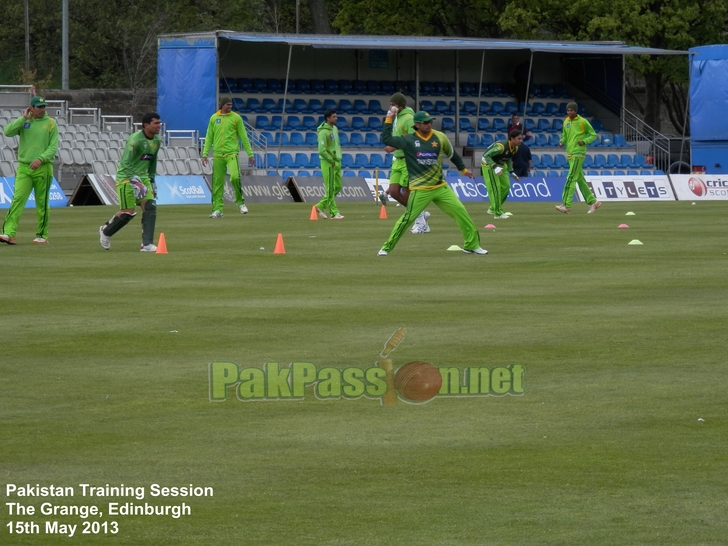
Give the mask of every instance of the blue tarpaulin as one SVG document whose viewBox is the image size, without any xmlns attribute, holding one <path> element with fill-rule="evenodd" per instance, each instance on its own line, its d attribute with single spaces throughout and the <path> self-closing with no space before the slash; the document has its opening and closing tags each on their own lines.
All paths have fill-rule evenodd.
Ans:
<svg viewBox="0 0 728 546">
<path fill-rule="evenodd" d="M 691 48 L 690 52 L 694 54 L 692 58 L 690 89 L 690 127 L 692 141 L 711 140 L 719 140 L 728 141 L 728 128 L 724 120 L 728 117 L 728 45 L 713 45 Z"/>
</svg>

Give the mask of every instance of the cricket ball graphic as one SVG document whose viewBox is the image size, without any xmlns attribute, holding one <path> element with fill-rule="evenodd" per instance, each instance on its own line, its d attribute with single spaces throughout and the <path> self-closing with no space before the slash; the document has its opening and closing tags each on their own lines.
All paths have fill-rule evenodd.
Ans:
<svg viewBox="0 0 728 546">
<path fill-rule="evenodd" d="M 422 402 L 430 400 L 437 395 L 442 385 L 442 377 L 438 368 L 431 364 L 426 362 L 414 361 L 406 364 L 399 368 L 395 375 L 395 386 L 400 395 L 407 400 L 415 402 Z"/>
<path fill-rule="evenodd" d="M 688 187 L 696 196 L 701 197 L 707 194 L 707 187 L 704 181 L 699 178 L 695 177 L 691 177 L 688 181 Z"/>
</svg>

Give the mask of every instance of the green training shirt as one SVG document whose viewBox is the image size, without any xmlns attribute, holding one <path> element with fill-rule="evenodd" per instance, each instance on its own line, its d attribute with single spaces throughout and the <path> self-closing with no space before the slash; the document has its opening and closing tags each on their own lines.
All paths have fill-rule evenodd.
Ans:
<svg viewBox="0 0 728 546">
<path fill-rule="evenodd" d="M 18 157 L 19 163 L 28 165 L 38 158 L 44 163 L 53 163 L 58 146 L 58 130 L 56 122 L 45 113 L 43 117 L 27 119 L 22 116 L 5 126 L 4 133 L 7 137 L 19 136 Z"/>
<path fill-rule="evenodd" d="M 409 187 L 410 191 L 419 190 L 430 190 L 438 188 L 446 184 L 442 172 L 442 162 L 443 156 L 450 158 L 460 171 L 464 172 L 466 168 L 460 156 L 456 153 L 448 139 L 443 133 L 433 130 L 425 137 L 416 132 L 408 135 L 392 136 L 393 123 L 391 119 L 386 119 L 383 128 L 382 138 L 385 145 L 395 147 L 404 152 L 409 178 Z"/>
<path fill-rule="evenodd" d="M 395 136 L 402 136 L 413 133 L 415 132 L 413 119 L 414 113 L 413 109 L 409 107 L 406 107 L 400 111 L 394 120 L 392 134 Z M 404 152 L 398 149 L 393 152 L 393 156 L 398 159 L 404 158 Z"/>
<path fill-rule="evenodd" d="M 317 129 L 318 145 L 318 153 L 321 161 L 332 164 L 341 162 L 342 155 L 338 131 L 338 127 L 330 125 L 324 121 Z"/>
<path fill-rule="evenodd" d="M 202 154 L 203 159 L 207 157 L 211 147 L 213 151 L 213 157 L 220 158 L 239 154 L 241 141 L 245 151 L 249 157 L 253 157 L 253 152 L 247 134 L 244 123 L 240 115 L 234 112 L 223 114 L 220 110 L 211 116 L 206 133 Z"/>
<path fill-rule="evenodd" d="M 489 146 L 484 153 L 481 162 L 481 167 L 486 166 L 493 168 L 497 166 L 503 167 L 505 166 L 509 172 L 513 170 L 512 160 L 518 149 L 518 146 L 511 148 L 509 141 L 504 142 L 498 141 Z"/>
<path fill-rule="evenodd" d="M 117 169 L 116 179 L 118 183 L 128 180 L 135 175 L 141 178 L 154 177 L 156 173 L 156 166 L 158 151 L 161 145 L 161 141 L 158 135 L 154 135 L 151 139 L 147 138 L 143 131 L 143 129 L 134 133 L 127 139 L 123 154 Z"/>
<path fill-rule="evenodd" d="M 597 135 L 590 122 L 581 116 L 577 115 L 573 120 L 567 117 L 564 123 L 560 142 L 565 144 L 567 158 L 576 157 L 585 157 L 588 144 L 596 140 Z M 584 145 L 580 146 L 576 143 L 580 141 L 584 142 Z"/>
</svg>

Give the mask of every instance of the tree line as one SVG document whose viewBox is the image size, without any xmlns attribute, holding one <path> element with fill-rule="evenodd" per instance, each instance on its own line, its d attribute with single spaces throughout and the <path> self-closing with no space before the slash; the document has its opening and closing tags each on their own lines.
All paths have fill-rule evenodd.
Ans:
<svg viewBox="0 0 728 546">
<path fill-rule="evenodd" d="M 155 87 L 156 78 L 156 38 L 158 34 L 223 30 L 283 33 L 336 33 L 343 34 L 449 36 L 548 40 L 623 41 L 629 45 L 681 50 L 696 46 L 726 42 L 728 5 L 724 0 L 540 0 L 534 3 L 515 0 L 351 0 L 163 0 L 151 3 L 140 0 L 69 0 L 69 76 L 71 88 L 130 88 Z M 61 0 L 5 0 L 0 3 L 0 46 L 4 54 L 0 62 L 0 83 L 32 83 L 41 88 L 60 88 L 61 56 Z M 628 91 L 638 101 L 640 113 L 650 125 L 659 130 L 661 105 L 666 108 L 677 131 L 685 125 L 684 110 L 689 68 L 684 56 L 629 57 Z M 30 66 L 25 70 L 25 5 L 29 7 L 29 32 Z"/>
</svg>

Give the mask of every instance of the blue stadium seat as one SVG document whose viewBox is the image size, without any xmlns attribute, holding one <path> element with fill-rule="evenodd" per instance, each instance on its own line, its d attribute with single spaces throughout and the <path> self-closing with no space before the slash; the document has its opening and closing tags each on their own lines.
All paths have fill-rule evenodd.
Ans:
<svg viewBox="0 0 728 546">
<path fill-rule="evenodd" d="M 604 129 L 603 125 L 601 121 L 597 119 L 593 119 L 592 121 L 591 119 L 591 124 L 594 130 L 598 133 L 604 130 Z"/>
<path fill-rule="evenodd" d="M 501 132 L 505 133 L 507 129 L 507 126 L 505 122 L 502 118 L 495 118 L 492 123 L 493 128 L 494 132 Z"/>
<path fill-rule="evenodd" d="M 379 169 L 386 169 L 385 161 L 383 155 L 379 153 L 374 153 L 369 155 L 369 163 L 372 168 Z"/>
<path fill-rule="evenodd" d="M 518 105 L 516 102 L 512 101 L 508 101 L 504 103 L 505 113 L 513 115 L 511 114 L 517 113 L 519 112 Z"/>
<path fill-rule="evenodd" d="M 327 94 L 336 95 L 340 93 L 338 82 L 333 79 L 325 79 L 324 82 L 324 88 Z"/>
<path fill-rule="evenodd" d="M 317 129 L 318 125 L 314 117 L 312 116 L 303 116 L 302 121 L 302 128 L 309 131 L 313 130 L 314 131 Z"/>
<path fill-rule="evenodd" d="M 320 94 L 324 93 L 325 91 L 323 81 L 319 79 L 312 79 L 309 81 L 310 89 L 311 93 Z"/>
<path fill-rule="evenodd" d="M 353 100 L 352 113 L 356 113 L 363 114 L 368 111 L 367 110 L 367 106 L 365 101 L 361 99 L 357 99 Z"/>
<path fill-rule="evenodd" d="M 467 135 L 467 141 L 466 146 L 474 148 L 477 147 L 479 139 L 477 134 L 476 136 L 475 132 Z"/>
<path fill-rule="evenodd" d="M 358 172 L 358 176 L 366 178 L 372 178 L 372 175 L 370 171 L 364 170 L 359 170 Z"/>
<path fill-rule="evenodd" d="M 549 154 L 542 154 L 540 157 L 539 167 L 545 169 L 554 168 L 558 168 L 554 161 L 553 157 Z"/>
<path fill-rule="evenodd" d="M 306 94 L 310 92 L 310 82 L 306 79 L 295 79 L 295 87 L 298 93 L 302 94 Z"/>
<path fill-rule="evenodd" d="M 458 177 L 459 175 L 458 171 L 456 170 L 447 170 L 446 173 L 446 177 Z"/>
<path fill-rule="evenodd" d="M 322 172 L 319 170 L 314 170 L 313 173 L 313 177 L 323 177 Z"/>
<path fill-rule="evenodd" d="M 568 91 L 565 85 L 561 84 L 554 84 L 554 97 L 557 98 L 570 98 L 571 96 Z"/>
<path fill-rule="evenodd" d="M 478 118 L 477 125 L 477 132 L 495 132 L 488 118 Z"/>
<path fill-rule="evenodd" d="M 664 171 L 657 169 L 651 174 L 657 175 L 661 175 L 663 176 L 665 175 Z M 641 173 L 643 176 L 645 172 L 650 173 L 650 171 L 641 171 Z"/>
<path fill-rule="evenodd" d="M 248 98 L 244 112 L 259 113 L 263 113 L 266 111 L 262 109 L 261 104 L 259 99 L 252 97 Z"/>
<path fill-rule="evenodd" d="M 365 82 L 361 80 L 354 80 L 352 83 L 353 89 L 355 94 L 365 94 L 367 91 Z"/>
<path fill-rule="evenodd" d="M 301 119 L 296 115 L 287 116 L 287 120 L 285 126 L 282 128 L 287 131 L 302 131 L 302 126 Z"/>
<path fill-rule="evenodd" d="M 278 138 L 279 134 L 278 133 L 274 133 L 267 131 L 262 131 L 261 134 L 266 140 L 266 144 L 269 146 L 278 144 Z"/>
<path fill-rule="evenodd" d="M 297 166 L 303 168 L 312 168 L 318 165 L 314 164 L 310 161 L 308 154 L 299 152 L 295 154 L 295 158 L 294 160 Z"/>
<path fill-rule="evenodd" d="M 350 145 L 353 146 L 357 147 L 361 147 L 365 146 L 363 135 L 360 133 L 355 132 L 350 135 Z"/>
<path fill-rule="evenodd" d="M 549 116 L 558 116 L 559 114 L 559 108 L 557 104 L 553 102 L 548 102 L 545 107 L 545 110 L 544 115 Z"/>
<path fill-rule="evenodd" d="M 434 86 L 433 82 L 427 81 L 421 81 L 420 84 L 420 93 L 423 95 L 433 95 L 434 93 Z"/>
<path fill-rule="evenodd" d="M 626 173 L 627 176 L 638 176 L 640 175 L 639 171 L 636 170 L 632 170 L 628 169 Z M 649 172 L 648 170 L 647 172 Z"/>
<path fill-rule="evenodd" d="M 533 171 L 533 176 L 538 177 L 544 177 L 546 176 L 546 172 L 541 170 L 537 170 Z"/>
<path fill-rule="evenodd" d="M 607 168 L 607 162 L 606 157 L 602 154 L 594 154 L 593 159 L 594 163 L 593 164 L 594 168 L 601 169 Z"/>
<path fill-rule="evenodd" d="M 420 103 L 420 110 L 426 111 L 429 112 L 434 112 L 434 104 L 432 101 L 428 100 L 421 100 Z"/>
<path fill-rule="evenodd" d="M 534 142 L 529 141 L 528 145 L 532 146 L 541 147 L 545 147 L 549 146 L 548 137 L 545 133 L 539 133 L 535 135 Z"/>
<path fill-rule="evenodd" d="M 336 124 L 338 129 L 340 133 L 343 131 L 348 132 L 352 131 L 352 129 L 348 122 L 346 118 L 340 117 L 339 117 Z"/>
<path fill-rule="evenodd" d="M 303 133 L 297 132 L 293 132 L 290 136 L 290 145 L 293 146 L 305 146 L 306 144 L 304 138 Z"/>
<path fill-rule="evenodd" d="M 584 159 L 584 161 L 582 167 L 587 169 L 596 167 L 595 166 L 593 157 L 590 155 L 586 155 Z"/>
<path fill-rule="evenodd" d="M 551 123 L 546 119 L 540 118 L 542 119 L 539 119 L 536 126 L 536 130 L 540 132 L 551 132 L 552 130 Z"/>
<path fill-rule="evenodd" d="M 477 94 L 476 88 L 476 84 L 469 82 L 460 82 L 460 91 L 461 95 L 466 96 L 473 96 Z"/>
<path fill-rule="evenodd" d="M 436 100 L 434 106 L 434 110 L 437 115 L 445 115 L 449 114 L 449 110 L 448 105 L 445 101 L 441 100 Z"/>
<path fill-rule="evenodd" d="M 383 131 L 382 130 L 382 122 L 379 117 L 369 117 L 367 122 L 367 126 L 369 130 L 379 132 Z"/>
<path fill-rule="evenodd" d="M 490 103 L 487 101 L 481 100 L 480 103 L 478 113 L 479 116 L 485 116 L 489 115 L 490 111 Z"/>
<path fill-rule="evenodd" d="M 545 105 L 541 102 L 534 102 L 530 104 L 528 109 L 528 113 L 533 116 L 538 116 L 542 115 L 545 111 Z"/>
<path fill-rule="evenodd" d="M 503 91 L 502 85 L 499 83 L 495 82 L 491 82 L 488 84 L 490 92 L 495 96 L 506 96 Z"/>
<path fill-rule="evenodd" d="M 485 148 L 486 148 L 493 144 L 495 140 L 492 134 L 483 134 L 481 137 L 480 141 L 480 145 Z"/>
<path fill-rule="evenodd" d="M 353 116 L 351 126 L 353 131 L 367 131 L 369 130 L 363 118 L 359 116 Z"/>
<path fill-rule="evenodd" d="M 339 138 L 340 144 L 342 147 L 346 147 L 350 146 L 349 138 L 347 134 L 345 133 L 340 132 L 339 134 Z"/>
<path fill-rule="evenodd" d="M 473 116 L 477 114 L 477 105 L 472 101 L 464 101 L 460 110 L 461 115 L 473 115 Z"/>
<path fill-rule="evenodd" d="M 270 129 L 273 130 L 280 130 L 282 127 L 282 116 L 278 115 L 272 115 L 270 119 Z"/>
<path fill-rule="evenodd" d="M 365 135 L 365 145 L 372 147 L 379 147 L 382 145 L 380 139 L 380 135 L 377 133 L 369 133 Z"/>
<path fill-rule="evenodd" d="M 291 113 L 307 113 L 306 111 L 308 110 L 306 101 L 302 98 L 298 98 L 293 100 L 290 110 Z"/>
<path fill-rule="evenodd" d="M 366 83 L 367 92 L 370 94 L 380 94 L 381 92 L 381 86 L 379 81 L 373 80 L 367 80 Z"/>
<path fill-rule="evenodd" d="M 260 111 L 272 113 L 278 113 L 280 112 L 277 107 L 275 100 L 271 98 L 264 98 L 261 103 L 261 109 Z"/>
<path fill-rule="evenodd" d="M 249 112 L 246 108 L 246 106 L 244 100 L 240 98 L 236 97 L 232 98 L 233 110 L 239 113 Z"/>
<path fill-rule="evenodd" d="M 337 104 L 335 100 L 333 99 L 324 99 L 322 107 L 324 112 L 327 110 L 331 109 L 336 110 Z"/>
<path fill-rule="evenodd" d="M 265 80 L 261 78 L 254 78 L 251 80 L 252 84 L 252 88 L 253 92 L 259 93 L 263 93 L 267 92 Z"/>
<path fill-rule="evenodd" d="M 505 114 L 505 108 L 503 102 L 499 101 L 492 101 L 490 107 L 489 115 L 497 116 Z"/>
<path fill-rule="evenodd" d="M 355 166 L 358 168 L 362 168 L 366 169 L 371 167 L 369 159 L 367 155 L 362 153 L 357 153 L 355 156 Z"/>
<path fill-rule="evenodd" d="M 609 168 L 625 168 L 629 165 L 621 165 L 619 157 L 615 154 L 607 154 L 606 167 Z"/>
<path fill-rule="evenodd" d="M 441 131 L 446 132 L 454 132 L 455 130 L 455 124 L 453 118 L 447 117 L 443 117 L 441 121 Z"/>
<path fill-rule="evenodd" d="M 252 83 L 250 79 L 245 77 L 237 78 L 237 91 L 240 93 L 249 93 L 252 88 Z"/>
<path fill-rule="evenodd" d="M 600 176 L 610 176 L 614 173 L 610 170 L 601 170 L 600 172 Z"/>
<path fill-rule="evenodd" d="M 324 114 L 324 109 L 321 100 L 317 99 L 310 99 L 307 113 L 311 113 Z"/>
<path fill-rule="evenodd" d="M 352 81 L 347 79 L 343 79 L 338 81 L 339 89 L 340 93 L 345 94 L 352 94 L 353 92 L 353 88 Z"/>
<path fill-rule="evenodd" d="M 272 153 L 268 153 L 267 152 L 266 157 L 267 164 L 269 168 L 273 168 L 277 167 L 277 158 L 276 154 Z"/>
<path fill-rule="evenodd" d="M 623 170 L 615 169 L 617 170 L 612 171 L 612 175 L 617 176 L 626 176 L 626 174 L 624 170 Z"/>
<path fill-rule="evenodd" d="M 558 147 L 559 145 L 560 139 L 560 135 L 555 133 L 553 133 L 548 135 L 549 140 L 549 144 L 548 145 L 552 147 Z"/>
<path fill-rule="evenodd" d="M 280 144 L 282 147 L 286 147 L 290 146 L 290 143 L 289 138 L 287 133 L 283 132 L 284 133 L 279 133 L 280 135 Z"/>
<path fill-rule="evenodd" d="M 269 93 L 283 93 L 283 85 L 280 80 L 275 78 L 270 79 L 266 80 L 266 88 Z"/>
<path fill-rule="evenodd" d="M 311 173 L 309 171 L 305 170 L 300 170 L 297 172 L 297 176 L 302 177 L 310 177 L 311 175 Z"/>
<path fill-rule="evenodd" d="M 257 115 L 255 123 L 255 128 L 262 130 L 271 130 L 270 120 L 269 120 L 268 116 L 264 115 Z"/>
<path fill-rule="evenodd" d="M 391 96 L 395 91 L 395 86 L 394 82 L 387 80 L 382 80 L 380 83 L 380 90 L 382 94 Z"/>
<path fill-rule="evenodd" d="M 550 170 L 546 172 L 546 177 L 559 177 L 560 175 L 561 174 L 557 171 Z"/>
<path fill-rule="evenodd" d="M 448 86 L 446 82 L 438 81 L 439 82 L 434 82 L 434 93 L 435 95 L 444 96 L 447 94 L 448 90 Z"/>
<path fill-rule="evenodd" d="M 554 155 L 554 163 L 557 169 L 568 169 L 569 165 L 566 156 L 563 154 L 559 153 Z"/>
<path fill-rule="evenodd" d="M 358 176 L 356 172 L 352 170 L 343 170 L 342 172 L 342 176 L 345 177 L 354 177 Z"/>
<path fill-rule="evenodd" d="M 338 113 L 346 114 L 350 114 L 354 113 L 353 110 L 353 106 L 351 100 L 347 99 L 340 99 L 338 107 Z"/>
<path fill-rule="evenodd" d="M 528 132 L 537 132 L 537 128 L 533 118 L 526 118 L 523 123 L 524 129 Z"/>
<path fill-rule="evenodd" d="M 305 135 L 305 144 L 306 146 L 317 147 L 318 143 L 317 138 L 317 133 L 313 132 L 306 132 Z"/>
<path fill-rule="evenodd" d="M 382 109 L 380 101 L 375 99 L 373 99 L 369 101 L 368 105 L 368 109 L 369 113 L 374 114 L 379 114 L 383 115 L 387 112 L 386 111 Z"/>
<path fill-rule="evenodd" d="M 552 131 L 556 132 L 561 133 L 563 129 L 563 120 L 561 119 L 555 119 L 552 124 Z"/>
<path fill-rule="evenodd" d="M 634 166 L 641 169 L 646 169 L 653 168 L 653 165 L 647 163 L 646 157 L 641 154 L 635 154 L 632 164 Z"/>
<path fill-rule="evenodd" d="M 459 119 L 459 131 L 464 132 L 470 132 L 474 133 L 475 129 L 472 125 L 469 118 L 465 117 Z"/>
<path fill-rule="evenodd" d="M 541 98 L 550 98 L 554 97 L 554 89 L 553 85 L 549 84 L 541 84 L 540 87 Z"/>
<path fill-rule="evenodd" d="M 352 155 L 348 153 L 342 153 L 341 167 L 344 168 L 354 168 L 355 164 L 354 159 Z"/>
<path fill-rule="evenodd" d="M 599 171 L 593 170 L 587 170 L 586 172 L 585 170 L 585 175 L 590 176 L 598 176 L 600 175 Z"/>
</svg>

